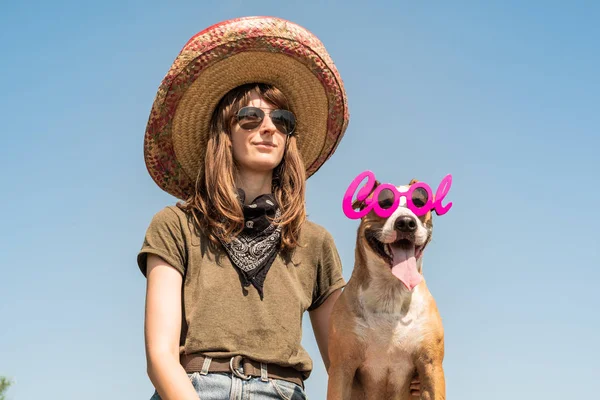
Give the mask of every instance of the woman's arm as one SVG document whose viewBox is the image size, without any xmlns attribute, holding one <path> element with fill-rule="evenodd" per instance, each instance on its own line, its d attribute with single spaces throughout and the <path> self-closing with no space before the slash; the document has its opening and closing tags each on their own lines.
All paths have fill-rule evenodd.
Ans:
<svg viewBox="0 0 600 400">
<path fill-rule="evenodd" d="M 330 316 L 334 305 L 343 290 L 339 289 L 331 293 L 327 299 L 317 308 L 309 312 L 316 341 L 318 345 L 321 356 L 325 365 L 326 370 L 329 370 L 328 342 L 328 333 Z"/>
<path fill-rule="evenodd" d="M 179 360 L 179 346 L 181 326 L 181 303 L 182 277 L 181 273 L 158 256 L 149 254 L 147 258 L 147 283 L 145 321 L 145 339 L 148 376 L 163 400 L 180 399 L 198 400 L 198 396 Z"/>
</svg>

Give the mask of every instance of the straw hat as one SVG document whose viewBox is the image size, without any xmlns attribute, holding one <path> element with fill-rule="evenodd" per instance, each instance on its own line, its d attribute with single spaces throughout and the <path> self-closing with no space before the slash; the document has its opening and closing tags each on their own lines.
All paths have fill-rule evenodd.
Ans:
<svg viewBox="0 0 600 400">
<path fill-rule="evenodd" d="M 248 83 L 264 83 L 273 85 L 284 93 L 297 120 L 297 143 L 306 168 L 307 177 L 313 175 L 334 152 L 346 129 L 349 117 L 346 95 L 342 81 L 334 64 L 320 40 L 305 29 L 289 21 L 271 17 L 248 17 L 225 21 L 207 28 L 190 39 L 177 57 L 161 84 L 152 107 L 144 139 L 144 155 L 147 168 L 153 179 L 162 189 L 180 199 L 185 199 L 193 192 L 199 169 L 203 168 L 211 116 L 220 99 L 233 88 Z"/>
</svg>

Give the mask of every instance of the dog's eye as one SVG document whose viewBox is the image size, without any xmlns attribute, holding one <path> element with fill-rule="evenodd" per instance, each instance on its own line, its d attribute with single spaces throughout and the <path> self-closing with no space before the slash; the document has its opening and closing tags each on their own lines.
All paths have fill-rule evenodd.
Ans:
<svg viewBox="0 0 600 400">
<path fill-rule="evenodd" d="M 391 190 L 385 189 L 383 190 L 382 190 L 378 197 L 378 203 L 380 208 L 385 209 L 392 207 L 394 203 L 394 194 Z"/>
<path fill-rule="evenodd" d="M 412 197 L 412 201 L 415 206 L 420 208 L 421 207 L 425 206 L 428 200 L 428 195 L 426 190 L 422 188 L 418 188 L 413 192 Z"/>
<path fill-rule="evenodd" d="M 393 205 L 393 201 L 389 199 L 384 199 L 386 200 L 379 201 L 379 204 L 380 208 L 385 209 L 389 208 Z"/>
<path fill-rule="evenodd" d="M 413 204 L 417 207 L 422 207 L 426 204 L 422 200 L 418 198 L 414 198 L 413 200 Z"/>
</svg>

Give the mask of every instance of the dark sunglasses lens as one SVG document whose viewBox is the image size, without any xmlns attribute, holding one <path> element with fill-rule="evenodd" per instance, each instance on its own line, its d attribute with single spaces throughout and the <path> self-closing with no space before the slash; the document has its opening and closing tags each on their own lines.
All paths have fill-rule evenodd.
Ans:
<svg viewBox="0 0 600 400">
<path fill-rule="evenodd" d="M 261 124 L 264 117 L 264 112 L 260 108 L 252 107 L 244 107 L 238 111 L 237 116 L 237 121 L 241 128 L 249 130 L 257 128 Z"/>
<path fill-rule="evenodd" d="M 281 132 L 285 134 L 290 135 L 294 132 L 296 124 L 295 116 L 292 112 L 285 110 L 275 110 L 271 112 L 270 116 L 276 128 Z"/>
<path fill-rule="evenodd" d="M 377 200 L 380 208 L 383 209 L 389 209 L 394 203 L 394 193 L 389 189 L 383 189 L 379 194 Z"/>
<path fill-rule="evenodd" d="M 426 205 L 428 201 L 428 195 L 427 191 L 423 188 L 420 187 L 413 191 L 412 196 L 412 201 L 415 206 L 420 208 Z"/>
</svg>

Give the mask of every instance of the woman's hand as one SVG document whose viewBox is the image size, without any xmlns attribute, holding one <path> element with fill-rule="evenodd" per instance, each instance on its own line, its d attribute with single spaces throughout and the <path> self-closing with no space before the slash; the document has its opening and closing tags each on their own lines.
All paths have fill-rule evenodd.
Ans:
<svg viewBox="0 0 600 400">
<path fill-rule="evenodd" d="M 410 388 L 411 395 L 414 397 L 420 397 L 420 381 L 417 373 L 415 375 L 411 381 Z"/>
</svg>

